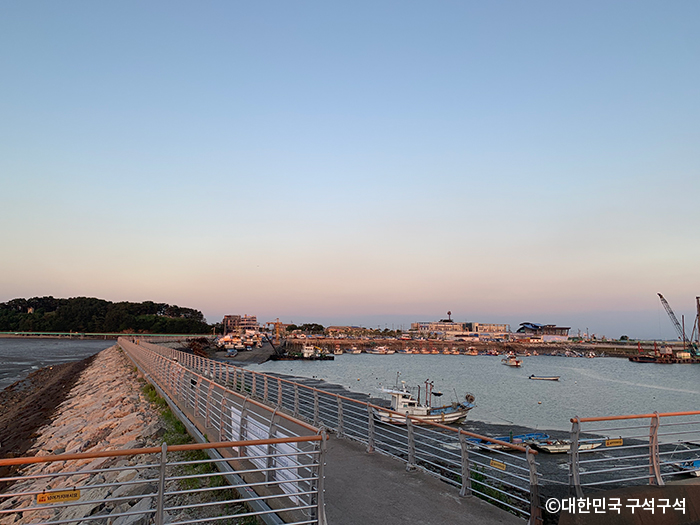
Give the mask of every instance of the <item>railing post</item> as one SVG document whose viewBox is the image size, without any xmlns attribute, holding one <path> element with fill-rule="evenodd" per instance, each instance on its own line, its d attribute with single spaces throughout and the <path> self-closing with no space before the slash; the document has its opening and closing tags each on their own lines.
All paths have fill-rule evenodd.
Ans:
<svg viewBox="0 0 700 525">
<path fill-rule="evenodd" d="M 247 410 L 248 396 L 246 396 L 243 401 L 241 409 L 239 429 L 239 440 L 244 441 L 247 439 L 246 433 L 247 419 Z M 246 456 L 246 447 L 244 446 L 239 447 L 240 452 L 240 456 Z"/>
<path fill-rule="evenodd" d="M 167 458 L 167 442 L 162 442 L 161 452 L 158 487 L 157 504 L 155 519 L 155 525 L 163 525 L 163 520 L 165 485 L 166 466 Z"/>
<path fill-rule="evenodd" d="M 650 474 L 649 485 L 655 485 L 662 486 L 665 484 L 661 475 L 660 468 L 659 448 L 658 437 L 658 430 L 660 422 L 659 414 L 655 411 L 651 418 L 650 425 L 649 448 L 649 468 Z"/>
<path fill-rule="evenodd" d="M 410 471 L 416 469 L 415 456 L 415 444 L 413 423 L 406 411 L 407 439 L 407 445 L 408 459 L 406 467 L 406 470 Z"/>
<path fill-rule="evenodd" d="M 471 486 L 471 476 L 469 456 L 466 438 L 462 431 L 459 431 L 459 437 L 461 452 L 461 467 L 462 483 L 459 495 L 463 497 L 472 495 Z"/>
<path fill-rule="evenodd" d="M 314 399 L 314 406 L 313 421 L 313 425 L 317 427 L 319 426 L 319 396 L 318 392 L 315 388 L 314 391 L 313 395 Z"/>
<path fill-rule="evenodd" d="M 339 395 L 337 398 L 338 410 L 338 424 L 336 434 L 339 437 L 343 437 L 344 429 L 343 416 L 343 412 L 342 399 Z"/>
<path fill-rule="evenodd" d="M 210 416 L 211 412 L 211 399 L 213 383 L 210 381 L 208 381 L 208 385 L 206 401 L 205 418 L 205 427 L 208 428 L 211 426 L 211 420 Z"/>
<path fill-rule="evenodd" d="M 266 404 L 268 401 L 268 376 L 266 375 L 264 376 L 263 377 L 264 383 L 263 396 L 263 400 Z"/>
<path fill-rule="evenodd" d="M 375 449 L 374 444 L 375 429 L 374 428 L 374 415 L 373 410 L 369 402 L 367 404 L 368 420 L 368 434 L 367 453 L 373 453 Z"/>
<path fill-rule="evenodd" d="M 322 439 L 320 443 L 320 452 L 318 461 L 319 465 L 318 470 L 318 479 L 317 488 L 318 492 L 317 501 L 317 519 L 319 525 L 327 525 L 325 510 L 325 475 L 326 447 L 327 433 L 325 429 L 321 429 L 321 433 Z"/>
<path fill-rule="evenodd" d="M 282 383 L 280 378 L 277 378 L 277 387 L 278 385 L 277 394 L 277 407 L 282 409 L 283 405 L 283 392 Z"/>
<path fill-rule="evenodd" d="M 294 415 L 297 419 L 299 416 L 299 392 L 298 385 L 296 382 L 294 385 Z"/>
<path fill-rule="evenodd" d="M 257 397 L 257 375 L 255 372 L 251 372 L 252 376 L 252 380 L 251 393 L 250 391 L 251 396 L 256 397 Z"/>
<path fill-rule="evenodd" d="M 530 489 L 530 514 L 529 525 L 538 525 L 542 523 L 542 518 L 540 505 L 539 488 L 539 483 L 536 466 L 535 455 L 530 447 L 531 446 L 526 446 L 526 459 L 529 467 Z"/>
<path fill-rule="evenodd" d="M 193 380 L 194 382 L 194 415 L 197 416 L 199 415 L 199 392 L 201 384 L 201 379 L 197 378 Z"/>
<path fill-rule="evenodd" d="M 275 452 L 273 444 L 267 444 L 267 469 L 265 472 L 265 481 L 268 482 L 273 481 L 275 478 L 274 472 L 270 469 L 274 469 L 276 458 L 272 457 Z M 275 420 L 276 415 L 277 417 L 277 410 L 275 409 L 271 417 L 270 424 L 268 431 L 268 439 L 273 439 L 277 431 L 277 426 Z"/>
<path fill-rule="evenodd" d="M 583 498 L 583 493 L 580 481 L 579 466 L 579 449 L 580 427 L 580 422 L 578 417 L 572 418 L 571 442 L 569 462 L 569 485 L 571 495 L 574 495 L 579 498 Z"/>
<path fill-rule="evenodd" d="M 222 394 L 221 405 L 220 421 L 219 436 L 219 441 L 226 441 L 225 422 L 226 413 L 225 415 L 226 405 L 226 394 L 224 393 Z"/>
</svg>

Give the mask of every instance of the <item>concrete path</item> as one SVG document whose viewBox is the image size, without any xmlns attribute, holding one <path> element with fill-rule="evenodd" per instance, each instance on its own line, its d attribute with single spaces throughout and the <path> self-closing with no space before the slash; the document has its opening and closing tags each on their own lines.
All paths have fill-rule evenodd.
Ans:
<svg viewBox="0 0 700 525">
<path fill-rule="evenodd" d="M 326 487 L 325 497 L 328 525 L 434 525 L 457 524 L 492 525 L 524 525 L 526 521 L 474 497 L 461 498 L 457 489 L 422 471 L 407 472 L 404 463 L 378 453 L 368 454 L 364 445 L 332 436 L 327 444 Z"/>
</svg>

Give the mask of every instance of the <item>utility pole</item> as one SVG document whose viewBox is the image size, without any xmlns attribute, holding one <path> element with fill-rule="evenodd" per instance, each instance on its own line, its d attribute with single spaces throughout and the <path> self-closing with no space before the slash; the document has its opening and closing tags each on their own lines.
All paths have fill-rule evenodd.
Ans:
<svg viewBox="0 0 700 525">
<path fill-rule="evenodd" d="M 700 343 L 700 297 L 696 296 L 696 326 L 697 324 L 696 341 L 699 345 Z"/>
</svg>

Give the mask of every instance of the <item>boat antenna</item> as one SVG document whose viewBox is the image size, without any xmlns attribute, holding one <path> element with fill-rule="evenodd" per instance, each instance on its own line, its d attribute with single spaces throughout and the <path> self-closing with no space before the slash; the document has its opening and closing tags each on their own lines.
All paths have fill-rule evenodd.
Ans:
<svg viewBox="0 0 700 525">
<path fill-rule="evenodd" d="M 399 381 L 400 371 L 397 371 L 395 386 L 395 389 L 398 390 L 399 388 Z"/>
</svg>

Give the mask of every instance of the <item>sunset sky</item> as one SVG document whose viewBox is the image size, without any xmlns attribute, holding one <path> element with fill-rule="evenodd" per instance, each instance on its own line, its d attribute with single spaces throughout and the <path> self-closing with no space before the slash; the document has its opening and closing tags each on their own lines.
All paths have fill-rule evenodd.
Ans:
<svg viewBox="0 0 700 525">
<path fill-rule="evenodd" d="M 700 2 L 543 2 L 491 1 L 211 2 L 29 2 L 4 2 L 0 24 L 0 303 L 20 296 L 97 297 L 113 301 L 157 301 L 200 309 L 211 323 L 228 314 L 254 314 L 258 319 L 394 327 L 445 317 L 449 309 L 458 321 L 553 323 L 610 337 L 672 338 L 676 335 L 656 295 L 661 291 L 691 330 L 700 283 Z"/>
</svg>

